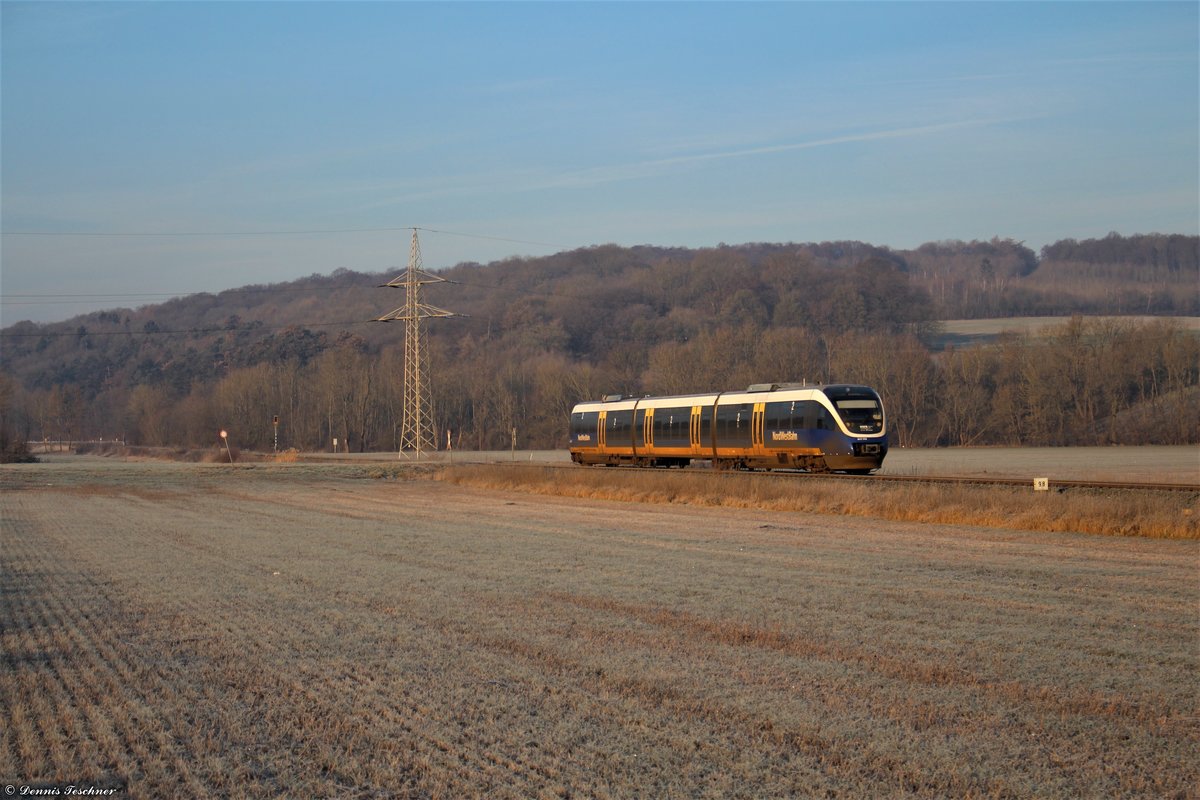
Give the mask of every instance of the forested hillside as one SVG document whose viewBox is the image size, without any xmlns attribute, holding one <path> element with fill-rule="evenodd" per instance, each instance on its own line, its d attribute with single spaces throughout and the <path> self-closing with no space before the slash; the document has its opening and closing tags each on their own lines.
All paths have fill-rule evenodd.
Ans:
<svg viewBox="0 0 1200 800">
<path fill-rule="evenodd" d="M 885 394 L 899 444 L 1200 442 L 1196 337 L 1167 323 L 1137 324 L 1069 318 L 1074 314 L 1199 314 L 1200 248 L 1197 236 L 1113 236 L 1098 240 L 1058 242 L 1037 254 L 1013 240 L 932 243 L 906 252 L 855 242 L 797 245 L 753 244 L 700 250 L 605 246 L 487 264 L 462 264 L 439 273 L 452 282 L 428 286 L 422 299 L 464 316 L 429 321 L 425 327 L 439 443 L 450 433 L 458 448 L 506 447 L 514 427 L 521 447 L 559 447 L 565 443 L 565 418 L 573 402 L 617 391 L 627 394 L 704 391 L 770 381 L 851 381 L 872 384 Z M 3 331 L 0 428 L 9 439 L 120 438 L 136 444 L 208 446 L 223 427 L 240 447 L 271 449 L 274 415 L 280 415 L 280 446 L 329 450 L 334 439 L 353 450 L 395 448 L 400 421 L 402 324 L 368 322 L 403 303 L 403 291 L 378 287 L 394 276 L 340 271 L 287 283 L 188 296 L 159 305 L 106 311 L 51 325 L 20 323 Z M 1007 336 L 991 347 L 931 352 L 940 319 L 1010 315 L 1062 315 L 1064 324 L 1047 336 Z"/>
</svg>

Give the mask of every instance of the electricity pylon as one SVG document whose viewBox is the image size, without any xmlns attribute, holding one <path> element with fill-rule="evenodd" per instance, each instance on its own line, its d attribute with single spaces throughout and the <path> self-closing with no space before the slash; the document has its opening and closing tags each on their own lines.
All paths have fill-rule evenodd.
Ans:
<svg viewBox="0 0 1200 800">
<path fill-rule="evenodd" d="M 457 316 L 452 312 L 419 302 L 420 285 L 447 281 L 421 270 L 421 256 L 416 229 L 414 227 L 407 271 L 381 287 L 402 288 L 406 291 L 405 304 L 375 321 L 400 321 L 405 323 L 403 408 L 399 457 L 403 458 L 406 450 L 413 451 L 418 461 L 424 451 L 436 451 L 427 375 L 429 371 L 428 355 L 421 347 L 421 320 L 430 317 Z"/>
</svg>

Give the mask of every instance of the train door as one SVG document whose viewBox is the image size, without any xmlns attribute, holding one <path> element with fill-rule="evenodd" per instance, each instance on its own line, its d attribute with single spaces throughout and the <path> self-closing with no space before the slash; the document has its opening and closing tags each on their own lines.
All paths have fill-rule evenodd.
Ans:
<svg viewBox="0 0 1200 800">
<path fill-rule="evenodd" d="M 701 426 L 703 406 L 692 406 L 691 413 L 689 435 L 690 445 L 693 453 L 699 453 L 702 447 L 701 436 Z"/>
<path fill-rule="evenodd" d="M 607 411 L 599 411 L 597 427 L 597 441 L 600 448 L 603 449 L 606 447 L 606 423 Z"/>
<path fill-rule="evenodd" d="M 643 426 L 643 435 L 645 446 L 649 449 L 654 447 L 653 423 L 654 411 L 653 407 L 645 410 L 645 414 Z"/>
<path fill-rule="evenodd" d="M 765 435 L 764 431 L 765 425 L 765 403 L 755 403 L 752 411 L 751 430 L 751 439 L 753 451 L 762 452 L 764 448 L 764 443 Z"/>
</svg>

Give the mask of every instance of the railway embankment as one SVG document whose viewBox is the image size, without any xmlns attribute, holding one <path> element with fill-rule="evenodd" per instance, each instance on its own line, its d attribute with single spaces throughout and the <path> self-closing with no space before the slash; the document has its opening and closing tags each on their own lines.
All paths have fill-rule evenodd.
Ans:
<svg viewBox="0 0 1200 800">
<path fill-rule="evenodd" d="M 893 481 L 763 473 L 730 473 L 699 470 L 660 470 L 572 468 L 518 464 L 467 464 L 444 467 L 438 474 L 439 479 L 465 486 L 522 491 L 543 495 L 712 507 L 757 509 L 809 514 L 861 516 L 897 521 L 979 526 L 1006 529 L 1174 539 L 1200 539 L 1200 492 L 1150 489 L 1078 488 L 1037 491 L 1030 485 L 921 481 Z"/>
</svg>

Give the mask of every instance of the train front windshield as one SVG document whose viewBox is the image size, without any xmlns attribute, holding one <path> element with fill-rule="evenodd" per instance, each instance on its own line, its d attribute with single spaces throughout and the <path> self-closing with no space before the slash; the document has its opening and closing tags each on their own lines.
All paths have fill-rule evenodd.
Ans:
<svg viewBox="0 0 1200 800">
<path fill-rule="evenodd" d="M 878 398 L 866 396 L 839 398 L 833 402 L 847 429 L 852 433 L 879 433 L 883 427 L 883 414 Z"/>
</svg>

